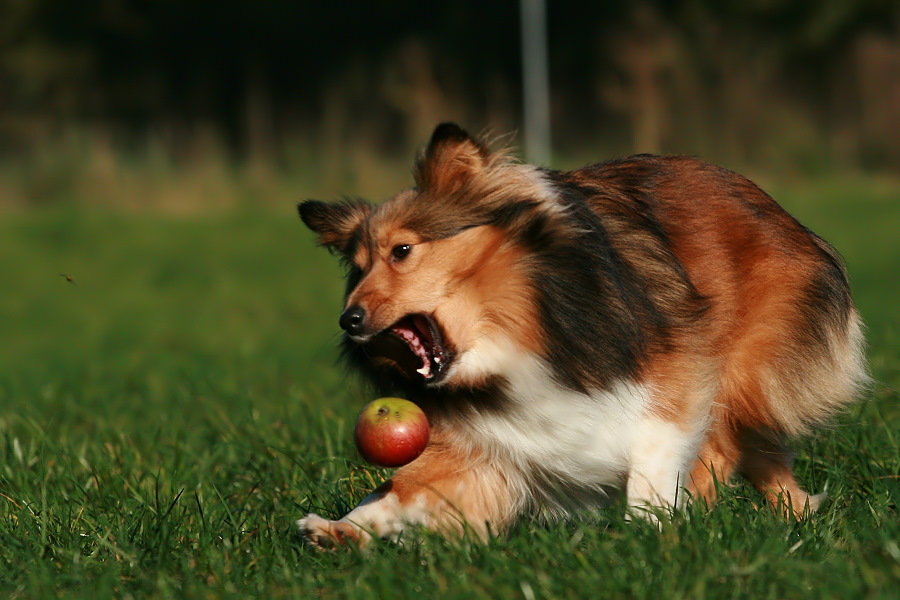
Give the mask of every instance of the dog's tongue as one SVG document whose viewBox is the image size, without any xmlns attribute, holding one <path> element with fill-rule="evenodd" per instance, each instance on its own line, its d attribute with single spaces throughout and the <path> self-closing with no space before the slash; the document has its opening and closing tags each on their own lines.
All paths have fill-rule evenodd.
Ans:
<svg viewBox="0 0 900 600">
<path fill-rule="evenodd" d="M 430 351 L 432 342 L 431 338 L 429 325 L 426 319 L 419 315 L 415 315 L 410 318 L 402 320 L 392 327 L 393 332 L 403 339 L 408 345 L 411 351 L 422 360 L 422 366 L 415 371 L 427 378 L 431 376 L 431 366 Z"/>
</svg>

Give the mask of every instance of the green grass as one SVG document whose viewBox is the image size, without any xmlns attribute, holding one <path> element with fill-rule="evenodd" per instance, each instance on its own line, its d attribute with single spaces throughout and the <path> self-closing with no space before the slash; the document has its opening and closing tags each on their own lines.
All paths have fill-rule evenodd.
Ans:
<svg viewBox="0 0 900 600">
<path fill-rule="evenodd" d="M 19 598 L 521 598 L 890 598 L 900 586 L 898 395 L 887 387 L 900 388 L 900 195 L 895 185 L 821 183 L 773 190 L 787 207 L 841 250 L 848 260 L 858 303 L 868 323 L 873 371 L 879 381 L 868 400 L 844 415 L 839 425 L 799 444 L 798 477 L 810 490 L 828 490 L 830 502 L 808 522 L 787 523 L 756 507 L 761 498 L 743 483 L 725 491 L 723 501 L 708 512 L 696 505 L 659 531 L 645 523 L 626 523 L 615 508 L 577 522 L 548 525 L 524 520 L 510 534 L 485 545 L 427 537 L 404 546 L 378 545 L 367 557 L 351 551 L 328 555 L 306 550 L 293 533 L 293 521 L 310 510 L 339 517 L 388 473 L 367 467 L 355 455 L 349 433 L 357 409 L 366 399 L 334 363 L 340 270 L 296 220 L 290 203 L 281 210 L 186 218 L 59 210 L 0 215 L 0 597 Z"/>
</svg>

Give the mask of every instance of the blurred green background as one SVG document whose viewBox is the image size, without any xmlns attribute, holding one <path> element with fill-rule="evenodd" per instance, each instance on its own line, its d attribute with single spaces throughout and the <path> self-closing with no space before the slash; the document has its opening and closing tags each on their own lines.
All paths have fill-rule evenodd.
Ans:
<svg viewBox="0 0 900 600">
<path fill-rule="evenodd" d="M 0 0 L 0 374 L 21 377 L 28 373 L 60 373 L 96 354 L 106 366 L 142 360 L 177 362 L 236 353 L 254 363 L 264 355 L 290 372 L 329 373 L 340 292 L 339 271 L 295 219 L 295 201 L 357 194 L 377 201 L 410 184 L 410 161 L 437 122 L 452 119 L 514 147 L 523 145 L 522 67 L 519 2 L 346 2 L 106 0 Z M 858 298 L 876 339 L 896 341 L 900 230 L 900 4 L 893 0 L 806 0 L 583 2 L 556 0 L 546 6 L 552 144 L 551 167 L 566 168 L 635 151 L 690 153 L 744 171 L 848 256 Z"/>
<path fill-rule="evenodd" d="M 691 153 L 747 174 L 846 257 L 856 300 L 866 321 L 874 385 L 868 401 L 847 411 L 838 426 L 798 445 L 798 473 L 805 486 L 833 497 L 822 517 L 785 533 L 782 523 L 753 508 L 758 497 L 748 488 L 733 487 L 718 511 L 683 521 L 681 537 L 635 528 L 525 528 L 486 549 L 457 549 L 436 543 L 364 560 L 308 554 L 290 533 L 295 519 L 311 510 L 333 518 L 345 513 L 387 474 L 361 464 L 348 433 L 366 395 L 335 361 L 342 272 L 295 216 L 297 200 L 361 195 L 376 202 L 411 184 L 410 163 L 437 123 L 449 119 L 515 148 L 530 134 L 524 120 L 519 1 L 290 2 L 273 0 L 0 0 L 0 540 L 0 596 L 14 598 L 447 597 L 448 577 L 458 573 L 465 597 L 569 597 L 574 572 L 582 597 L 595 597 L 599 579 L 611 597 L 686 598 L 714 597 L 893 598 L 900 569 L 896 542 L 900 345 L 900 5 L 897 0 L 547 1 L 546 9 L 552 149 L 548 166 L 564 169 L 633 152 Z"/>
<path fill-rule="evenodd" d="M 0 375 L 63 373 L 92 355 L 94 369 L 127 362 L 209 360 L 234 352 L 255 364 L 262 355 L 293 373 L 332 373 L 334 322 L 340 295 L 339 271 L 294 218 L 295 201 L 357 194 L 377 201 L 410 184 L 410 161 L 437 122 L 452 119 L 514 147 L 523 146 L 522 49 L 519 2 L 346 2 L 106 0 L 0 0 Z M 900 229 L 900 4 L 892 0 L 617 1 L 593 3 L 553 0 L 546 5 L 553 167 L 567 168 L 632 152 L 691 153 L 745 172 L 848 256 L 857 296 L 876 337 L 896 338 Z"/>
<path fill-rule="evenodd" d="M 471 130 L 502 136 L 524 132 L 519 2 L 422 2 L 407 0 L 384 2 L 93 0 L 0 0 L 0 207 L 9 208 L 70 204 L 186 213 L 261 204 L 282 206 L 287 196 L 358 194 L 379 199 L 408 183 L 408 162 L 438 121 L 457 120 Z M 844 173 L 885 176 L 900 170 L 900 5 L 894 0 L 654 0 L 593 2 L 551 0 L 546 9 L 553 149 L 551 166 L 565 167 L 631 152 L 689 153 L 768 177 Z M 501 140 L 521 147 L 522 134 Z"/>
<path fill-rule="evenodd" d="M 32 391 L 40 380 L 90 388 L 83 378 L 145 381 L 148 372 L 170 381 L 193 368 L 234 373 L 244 365 L 250 382 L 265 368 L 284 394 L 295 385 L 340 389 L 347 380 L 333 365 L 341 271 L 296 220 L 294 203 L 305 198 L 356 195 L 379 200 L 410 184 L 410 161 L 438 121 L 454 120 L 516 148 L 524 143 L 519 2 L 346 2 L 106 0 L 0 0 L 0 384 Z M 877 351 L 897 347 L 900 248 L 900 4 L 893 0 L 807 0 L 583 2 L 555 0 L 546 4 L 553 167 L 566 168 L 631 152 L 691 153 L 747 173 L 847 257 L 858 301 L 870 326 L 876 376 L 891 381 L 895 367 Z M 6 395 L 8 407 L 42 406 L 32 392 Z M 60 394 L 52 393 L 45 408 L 57 410 Z"/>
</svg>

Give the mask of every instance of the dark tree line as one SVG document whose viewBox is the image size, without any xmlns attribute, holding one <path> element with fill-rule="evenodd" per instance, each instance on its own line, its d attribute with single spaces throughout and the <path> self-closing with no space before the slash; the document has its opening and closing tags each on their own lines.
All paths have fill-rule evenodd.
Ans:
<svg viewBox="0 0 900 600">
<path fill-rule="evenodd" d="M 237 157 L 258 152 L 278 157 L 287 139 L 299 136 L 336 150 L 358 141 L 382 152 L 405 151 L 424 136 L 435 120 L 462 119 L 474 129 L 485 127 L 501 132 L 521 126 L 518 2 L 513 0 L 428 2 L 405 0 L 383 2 L 244 0 L 0 0 L 0 152 L 26 153 L 68 126 L 100 130 L 126 148 L 153 131 L 164 137 L 175 153 L 202 132 L 211 132 Z M 770 135 L 783 133 L 788 123 L 813 143 L 826 142 L 835 157 L 873 166 L 900 165 L 900 8 L 896 0 L 661 0 L 586 2 L 578 0 L 547 0 L 554 129 L 558 146 L 577 148 L 598 137 L 624 149 L 736 153 L 749 159 L 764 151 Z"/>
</svg>

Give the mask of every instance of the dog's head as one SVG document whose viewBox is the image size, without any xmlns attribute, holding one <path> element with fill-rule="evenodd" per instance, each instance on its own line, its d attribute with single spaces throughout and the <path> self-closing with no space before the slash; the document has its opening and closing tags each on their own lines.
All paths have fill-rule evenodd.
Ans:
<svg viewBox="0 0 900 600">
<path fill-rule="evenodd" d="M 478 386 L 492 375 L 499 351 L 494 346 L 511 346 L 527 351 L 539 350 L 529 245 L 540 243 L 561 211 L 543 171 L 514 161 L 502 152 L 494 152 L 454 124 L 439 125 L 414 169 L 416 187 L 400 193 L 377 206 L 360 201 L 329 203 L 311 200 L 299 204 L 301 220 L 318 235 L 318 243 L 341 255 L 348 267 L 346 302 L 339 321 L 347 336 L 376 368 L 384 366 L 414 382 L 430 385 Z"/>
</svg>

